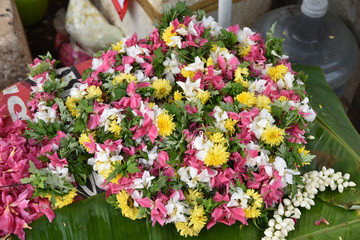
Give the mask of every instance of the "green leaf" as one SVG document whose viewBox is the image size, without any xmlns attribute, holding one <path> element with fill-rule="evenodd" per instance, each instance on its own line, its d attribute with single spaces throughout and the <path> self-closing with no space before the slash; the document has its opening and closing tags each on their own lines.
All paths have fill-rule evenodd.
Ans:
<svg viewBox="0 0 360 240">
<path fill-rule="evenodd" d="M 319 67 L 311 66 L 293 66 L 296 71 L 302 70 L 308 74 L 307 87 L 306 89 L 312 98 L 312 106 L 318 114 L 315 121 L 315 125 L 311 130 L 310 135 L 318 137 L 314 140 L 309 142 L 307 147 L 311 152 L 317 156 L 310 167 L 319 169 L 322 165 L 329 168 L 333 168 L 337 171 L 341 171 L 343 174 L 350 173 L 350 180 L 355 182 L 357 185 L 356 189 L 359 189 L 360 183 L 360 137 L 348 118 L 340 102 L 325 80 L 324 74 Z M 353 199 L 346 199 L 350 202 L 357 202 L 357 196 L 355 193 Z M 334 194 L 333 198 L 337 198 L 338 194 Z M 344 201 L 342 205 L 346 204 Z"/>
<path fill-rule="evenodd" d="M 295 230 L 289 233 L 288 240 L 303 240 L 307 239 L 318 240 L 327 240 L 334 239 L 353 240 L 357 239 L 360 235 L 360 219 L 359 214 L 355 211 L 347 211 L 339 207 L 335 207 L 331 205 L 320 200 L 315 200 L 315 206 L 312 207 L 310 211 L 306 210 L 302 211 L 302 214 L 300 219 L 295 226 Z M 320 219 L 323 218 L 329 222 L 329 226 L 322 222 L 318 227 L 314 222 L 320 220 Z"/>
<path fill-rule="evenodd" d="M 248 226 L 243 226 L 241 231 L 238 223 L 230 227 L 223 224 L 217 224 L 209 230 L 204 227 L 197 238 L 189 238 L 181 237 L 173 224 L 168 224 L 162 227 L 157 223 L 154 229 L 150 222 L 145 219 L 137 220 L 133 221 L 122 216 L 120 210 L 115 209 L 105 201 L 105 194 L 100 194 L 88 199 L 82 200 L 60 209 L 55 210 L 56 216 L 52 223 L 49 223 L 48 219 L 44 216 L 35 222 L 31 224 L 32 230 L 26 229 L 26 240 L 34 239 L 38 240 L 45 239 L 92 239 L 96 240 L 103 239 L 171 239 L 195 239 L 199 240 L 232 239 L 242 240 L 253 239 L 260 239 L 262 236 L 262 231 L 258 230 L 250 220 Z"/>
</svg>

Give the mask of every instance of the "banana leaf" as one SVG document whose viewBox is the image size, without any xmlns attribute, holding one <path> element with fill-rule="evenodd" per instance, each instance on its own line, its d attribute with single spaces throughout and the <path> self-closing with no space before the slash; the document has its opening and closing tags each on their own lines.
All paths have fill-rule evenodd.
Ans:
<svg viewBox="0 0 360 240">
<path fill-rule="evenodd" d="M 133 221 L 123 217 L 119 211 L 114 209 L 106 203 L 104 194 L 100 194 L 91 198 L 79 201 L 61 209 L 56 210 L 56 217 L 51 224 L 44 216 L 31 224 L 32 230 L 26 229 L 26 239 L 155 239 L 185 239 L 177 233 L 173 224 L 162 227 L 157 224 L 154 229 L 146 219 Z M 319 113 L 310 133 L 317 138 L 309 143 L 308 147 L 317 157 L 313 164 L 307 168 L 309 170 L 323 166 L 331 167 L 338 171 L 351 173 L 351 179 L 359 185 L 360 181 L 359 165 L 360 159 L 360 137 L 347 117 L 338 99 L 328 85 L 320 68 L 311 66 L 294 66 L 296 71 L 302 70 L 308 74 L 307 90 L 312 96 L 312 107 Z M 290 233 L 288 239 L 314 239 L 318 240 L 327 239 L 357 240 L 360 235 L 360 218 L 357 211 L 348 211 L 343 208 L 333 206 L 327 202 L 348 207 L 354 204 L 359 204 L 359 192 L 358 187 L 341 194 L 335 194 L 325 193 L 320 195 L 321 199 L 316 199 L 316 204 L 310 211 L 303 209 L 301 218 L 296 225 L 296 230 Z M 196 239 L 261 239 L 264 230 L 259 229 L 249 221 L 249 225 L 241 228 L 237 225 L 229 226 L 218 224 L 206 232 L 204 228 Z M 316 226 L 315 222 L 321 218 L 325 218 L 329 223 Z"/>
</svg>

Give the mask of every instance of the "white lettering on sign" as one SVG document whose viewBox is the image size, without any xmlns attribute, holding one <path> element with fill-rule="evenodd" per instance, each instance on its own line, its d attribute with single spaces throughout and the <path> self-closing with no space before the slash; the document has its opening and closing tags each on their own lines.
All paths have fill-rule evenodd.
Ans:
<svg viewBox="0 0 360 240">
<path fill-rule="evenodd" d="M 17 86 L 16 85 L 12 85 L 14 86 L 11 86 L 3 90 L 3 94 L 5 95 L 7 94 L 11 94 L 18 93 L 19 91 Z"/>
<path fill-rule="evenodd" d="M 16 96 L 12 96 L 7 100 L 8 110 L 13 122 L 15 122 L 19 116 L 19 119 L 24 120 L 30 120 L 30 118 L 27 114 L 27 108 L 24 102 L 20 97 Z M 21 108 L 20 112 L 15 112 L 15 105 L 19 105 Z"/>
</svg>

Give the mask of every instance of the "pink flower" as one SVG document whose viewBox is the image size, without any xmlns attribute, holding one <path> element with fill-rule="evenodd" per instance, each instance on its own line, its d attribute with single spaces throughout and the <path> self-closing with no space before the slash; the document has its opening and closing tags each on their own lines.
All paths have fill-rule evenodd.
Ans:
<svg viewBox="0 0 360 240">
<path fill-rule="evenodd" d="M 326 219 L 322 218 L 314 223 L 318 226 L 322 223 L 320 222 L 322 222 L 326 224 L 327 225 L 329 225 L 329 223 Z"/>
</svg>

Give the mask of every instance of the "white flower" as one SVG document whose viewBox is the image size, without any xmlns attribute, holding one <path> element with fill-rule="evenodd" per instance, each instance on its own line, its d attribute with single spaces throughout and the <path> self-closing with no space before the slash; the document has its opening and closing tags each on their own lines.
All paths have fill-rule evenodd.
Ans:
<svg viewBox="0 0 360 240">
<path fill-rule="evenodd" d="M 176 29 L 176 33 L 177 33 L 182 36 L 187 36 L 188 35 L 188 31 L 183 27 Z"/>
<path fill-rule="evenodd" d="M 249 89 L 248 87 L 249 92 L 253 92 L 262 93 L 264 91 L 265 91 L 267 84 L 266 86 L 267 81 L 262 79 L 258 80 L 256 80 L 250 84 Z"/>
<path fill-rule="evenodd" d="M 197 92 L 197 91 L 202 89 L 200 87 L 201 79 L 196 80 L 195 82 L 191 81 L 189 77 L 188 77 L 185 83 L 180 81 L 175 82 L 182 88 L 182 89 L 185 94 L 185 97 L 189 100 L 194 100 Z"/>
<path fill-rule="evenodd" d="M 237 34 L 238 41 L 243 44 L 248 44 L 253 45 L 257 43 L 250 39 L 250 35 L 251 36 L 255 34 L 250 28 L 246 27 L 242 28 L 244 29 L 238 31 Z"/>
<path fill-rule="evenodd" d="M 273 164 L 275 168 L 279 173 L 279 174 L 282 178 L 281 180 L 283 184 L 284 187 L 288 185 L 289 184 L 293 184 L 293 175 L 299 175 L 300 173 L 300 172 L 296 170 L 288 169 L 287 166 L 286 161 L 282 158 L 278 156 L 277 156 L 274 161 Z"/>
<path fill-rule="evenodd" d="M 87 83 L 83 83 L 85 84 L 81 84 L 77 87 L 72 87 L 70 90 L 70 96 L 72 97 L 76 97 L 74 98 L 81 99 L 85 94 L 86 96 L 86 92 L 85 90 L 87 89 L 88 85 Z"/>
<path fill-rule="evenodd" d="M 214 20 L 211 16 L 207 17 L 207 18 L 204 16 L 201 22 L 203 22 L 202 23 L 206 29 L 210 29 L 210 33 L 213 37 L 218 35 L 220 32 L 222 28 L 220 24 Z"/>
<path fill-rule="evenodd" d="M 189 210 L 186 207 L 184 203 L 179 201 L 180 197 L 180 196 L 179 192 L 176 192 L 173 197 L 169 199 L 168 203 L 165 206 L 166 210 L 169 217 L 166 221 L 166 223 L 177 222 L 186 222 L 187 220 L 184 214 L 189 214 Z"/>
<path fill-rule="evenodd" d="M 169 38 L 171 39 L 169 40 L 173 40 L 168 44 L 168 46 L 173 47 L 178 46 L 179 49 L 181 49 L 181 36 L 173 36 Z"/>
<path fill-rule="evenodd" d="M 286 89 L 288 90 L 293 88 L 294 76 L 294 75 L 289 72 L 287 72 L 284 77 L 284 78 L 279 80 L 277 83 L 278 88 L 281 89 Z"/>
<path fill-rule="evenodd" d="M 261 154 L 259 154 L 255 157 L 251 157 L 248 153 L 246 156 L 246 165 L 250 167 L 254 167 L 256 166 L 258 167 L 262 165 L 266 165 L 269 161 L 269 157 L 270 153 L 268 150 L 262 149 L 261 150 L 260 146 L 251 141 L 246 147 L 247 150 L 255 150 L 259 152 Z"/>
<path fill-rule="evenodd" d="M 202 162 L 206 158 L 207 154 L 211 147 L 213 147 L 213 143 L 209 140 L 203 137 L 203 132 L 201 132 L 200 135 L 195 138 L 192 143 L 192 147 L 197 150 L 198 150 L 196 154 L 197 159 L 201 160 Z"/>
<path fill-rule="evenodd" d="M 216 121 L 215 123 L 215 127 L 219 128 L 221 131 L 226 132 L 227 132 L 226 128 L 225 127 L 226 120 L 228 119 L 228 116 L 225 110 L 224 112 L 219 106 L 215 106 L 213 110 L 213 117 L 214 117 Z"/>
<path fill-rule="evenodd" d="M 255 135 L 258 140 L 261 136 L 264 130 L 268 124 L 272 125 L 275 121 L 270 113 L 267 109 L 262 109 L 257 117 L 255 117 L 252 123 L 250 123 L 249 127 L 252 132 L 254 132 Z"/>
<path fill-rule="evenodd" d="M 179 67 L 180 65 L 177 55 L 176 55 L 173 53 L 171 53 L 171 58 L 167 57 L 166 56 L 166 60 L 163 63 L 164 67 L 165 65 L 164 74 L 166 74 L 166 79 L 170 80 L 172 84 L 174 81 L 174 75 L 179 74 L 181 71 Z"/>
<path fill-rule="evenodd" d="M 151 185 L 151 181 L 155 178 L 154 176 L 150 176 L 150 173 L 148 171 L 144 171 L 142 178 L 137 178 L 133 180 L 133 184 L 132 188 L 137 189 L 144 189 L 142 188 L 148 189 Z"/>
<path fill-rule="evenodd" d="M 199 71 L 204 72 L 205 70 L 204 66 L 204 62 L 197 56 L 195 58 L 195 62 L 190 64 L 189 64 L 185 67 L 184 68 L 185 71 L 190 71 L 195 73 L 195 72 Z"/>
<path fill-rule="evenodd" d="M 150 81 L 149 77 L 147 77 L 144 73 L 144 71 L 140 70 L 136 70 L 135 73 L 132 74 L 137 78 L 137 82 L 148 82 Z"/>
<path fill-rule="evenodd" d="M 143 158 L 140 158 L 139 160 L 141 164 L 147 167 L 149 167 L 153 165 L 155 158 L 156 160 L 158 155 L 157 146 L 155 146 L 149 151 L 148 152 L 147 147 L 146 145 L 144 149 L 143 147 L 143 151 L 147 153 L 148 155 L 148 160 Z"/>
<path fill-rule="evenodd" d="M 231 196 L 231 198 L 227 205 L 227 207 L 234 207 L 247 208 L 247 202 L 250 197 L 244 193 L 242 189 L 238 187 L 235 188 L 236 192 L 234 192 Z"/>
<path fill-rule="evenodd" d="M 148 56 L 150 52 L 149 50 L 145 48 L 141 48 L 140 46 L 136 45 L 134 46 L 128 47 L 126 48 L 126 52 L 127 56 L 133 57 L 137 63 L 144 63 L 144 59 L 139 56 L 140 55 L 146 55 Z"/>
<path fill-rule="evenodd" d="M 193 167 L 189 166 L 185 168 L 183 167 L 181 167 L 178 171 L 178 173 L 180 177 L 180 180 L 186 183 L 189 187 L 189 188 L 193 188 L 196 187 L 198 182 L 200 182 L 207 183 L 209 188 L 210 189 L 211 189 L 211 185 L 210 184 L 211 178 L 215 176 L 217 173 L 216 171 L 210 175 L 207 169 L 203 169 L 198 175 L 198 169 L 197 169 Z"/>
<path fill-rule="evenodd" d="M 34 121 L 37 122 L 39 121 L 37 120 L 42 120 L 46 122 L 47 123 L 54 123 L 56 119 L 56 110 L 53 109 L 53 108 L 43 105 L 46 103 L 44 102 L 40 102 L 38 106 L 39 108 L 37 112 L 35 113 L 34 117 Z"/>
<path fill-rule="evenodd" d="M 198 34 L 194 27 L 195 18 L 194 20 L 193 18 L 193 21 L 192 19 L 188 25 L 188 28 L 187 29 L 188 33 L 192 34 L 190 35 L 198 36 Z"/>
</svg>

